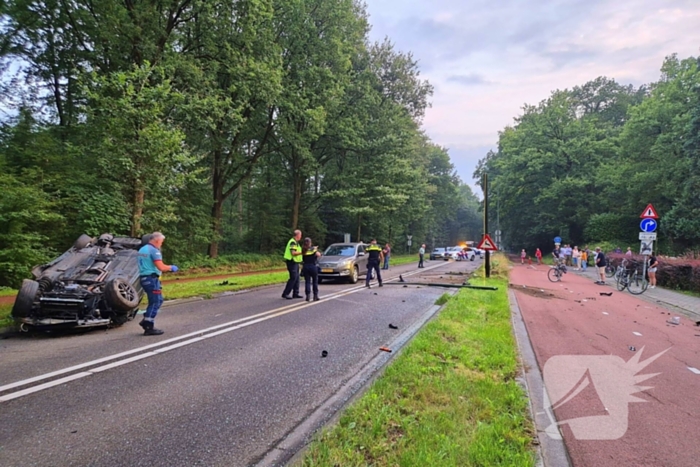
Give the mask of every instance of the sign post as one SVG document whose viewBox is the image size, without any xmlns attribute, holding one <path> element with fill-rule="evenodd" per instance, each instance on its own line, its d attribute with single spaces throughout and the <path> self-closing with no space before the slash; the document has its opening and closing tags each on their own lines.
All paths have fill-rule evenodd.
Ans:
<svg viewBox="0 0 700 467">
<path fill-rule="evenodd" d="M 412 245 L 412 235 L 407 235 L 407 240 L 408 252 L 410 255 L 410 248 Z"/>
<path fill-rule="evenodd" d="M 640 255 L 644 255 L 643 276 L 646 279 L 647 271 L 648 256 L 652 254 L 654 241 L 657 239 L 656 231 L 658 224 L 657 220 L 659 217 L 651 202 L 641 214 L 640 230 L 639 239 L 641 243 L 640 246 Z"/>
<path fill-rule="evenodd" d="M 484 237 L 488 236 L 488 176 L 486 172 L 484 172 L 483 177 L 482 187 L 484 194 Z M 491 269 L 490 260 L 490 250 L 485 250 L 485 277 L 490 278 Z"/>
</svg>

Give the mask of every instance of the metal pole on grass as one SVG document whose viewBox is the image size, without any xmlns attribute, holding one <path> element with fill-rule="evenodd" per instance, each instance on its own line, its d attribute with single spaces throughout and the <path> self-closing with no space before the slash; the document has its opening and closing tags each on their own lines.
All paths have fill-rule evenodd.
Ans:
<svg viewBox="0 0 700 467">
<path fill-rule="evenodd" d="M 484 236 L 488 235 L 488 177 L 487 173 L 483 173 L 483 180 L 482 187 L 484 194 Z M 485 277 L 490 278 L 491 269 L 490 260 L 490 251 L 486 249 L 485 254 Z"/>
</svg>

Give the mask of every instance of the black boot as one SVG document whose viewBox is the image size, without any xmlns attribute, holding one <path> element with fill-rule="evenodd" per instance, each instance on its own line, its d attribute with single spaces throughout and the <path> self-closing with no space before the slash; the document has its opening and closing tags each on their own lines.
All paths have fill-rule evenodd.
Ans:
<svg viewBox="0 0 700 467">
<path fill-rule="evenodd" d="M 161 335 L 165 332 L 163 330 L 157 329 L 154 327 L 154 323 L 151 321 L 147 321 L 144 319 L 139 323 L 144 330 L 144 335 Z"/>
<path fill-rule="evenodd" d="M 313 298 L 313 301 L 318 301 L 320 300 L 318 295 L 316 293 Z"/>
<path fill-rule="evenodd" d="M 305 301 L 309 302 L 310 300 L 310 296 L 311 295 L 307 294 L 306 295 Z"/>
</svg>

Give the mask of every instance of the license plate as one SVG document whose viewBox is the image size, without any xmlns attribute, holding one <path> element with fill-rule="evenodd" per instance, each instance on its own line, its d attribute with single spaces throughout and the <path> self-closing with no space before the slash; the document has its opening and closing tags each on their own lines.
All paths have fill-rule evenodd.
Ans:
<svg viewBox="0 0 700 467">
<path fill-rule="evenodd" d="M 333 269 L 329 269 L 325 268 L 327 269 L 322 269 L 321 272 L 324 273 L 333 273 Z"/>
</svg>

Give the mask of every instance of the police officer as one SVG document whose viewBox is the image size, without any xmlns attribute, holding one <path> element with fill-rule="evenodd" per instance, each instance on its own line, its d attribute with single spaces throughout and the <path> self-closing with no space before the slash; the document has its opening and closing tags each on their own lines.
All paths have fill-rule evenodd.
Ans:
<svg viewBox="0 0 700 467">
<path fill-rule="evenodd" d="M 305 279 L 305 289 L 306 301 L 310 301 L 311 292 L 313 288 L 313 301 L 319 301 L 318 288 L 318 271 L 317 258 L 321 256 L 321 253 L 319 252 L 317 247 L 312 246 L 312 240 L 307 237 L 304 241 L 302 248 L 303 266 L 303 275 Z"/>
<path fill-rule="evenodd" d="M 161 335 L 165 331 L 154 328 L 154 321 L 159 310 L 163 302 L 162 289 L 160 279 L 162 272 L 177 272 L 179 268 L 174 265 L 167 265 L 163 263 L 162 258 L 161 249 L 165 236 L 160 232 L 155 232 L 149 236 L 148 243 L 138 250 L 138 263 L 141 286 L 146 293 L 148 300 L 148 304 L 144 319 L 139 324 L 144 330 L 144 335 Z"/>
<path fill-rule="evenodd" d="M 370 281 L 372 278 L 372 270 L 376 271 L 376 276 L 379 284 L 379 288 L 383 286 L 380 271 L 380 264 L 383 258 L 382 248 L 378 245 L 376 239 L 372 239 L 372 240 L 366 249 L 368 256 L 368 261 L 367 265 L 368 269 L 366 277 L 366 287 L 370 289 Z"/>
<path fill-rule="evenodd" d="M 303 256 L 299 242 L 303 233 L 299 230 L 295 230 L 292 237 L 288 242 L 285 250 L 284 257 L 289 274 L 289 278 L 282 295 L 283 299 L 303 298 L 299 292 L 300 283 L 299 278 L 299 271 L 300 263 L 302 263 Z M 293 292 L 293 297 L 289 296 L 290 292 Z"/>
</svg>

